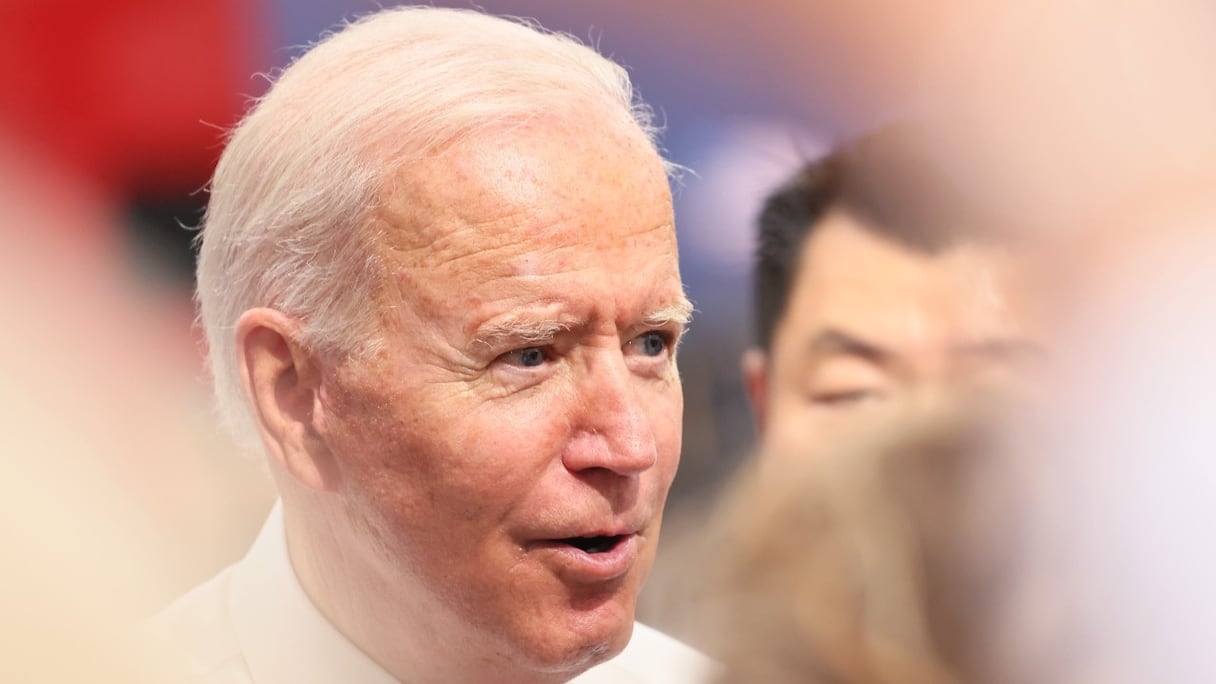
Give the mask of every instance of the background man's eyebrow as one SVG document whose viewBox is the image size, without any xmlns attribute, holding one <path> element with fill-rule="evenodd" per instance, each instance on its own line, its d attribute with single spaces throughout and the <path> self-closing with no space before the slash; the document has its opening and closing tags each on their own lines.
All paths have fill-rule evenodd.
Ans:
<svg viewBox="0 0 1216 684">
<path fill-rule="evenodd" d="M 983 339 L 964 343 L 953 347 L 952 352 L 958 355 L 987 357 L 1033 361 L 1045 359 L 1048 354 L 1046 349 L 1040 344 L 1032 340 L 1020 338 L 1011 337 L 1009 338 L 997 338 Z"/>
<path fill-rule="evenodd" d="M 646 324 L 657 327 L 674 324 L 686 327 L 691 320 L 694 308 L 691 302 L 686 299 L 681 299 L 680 301 L 647 313 L 643 319 Z"/>
<path fill-rule="evenodd" d="M 875 344 L 858 338 L 837 329 L 828 329 L 821 332 L 811 339 L 808 348 L 813 354 L 825 356 L 836 354 L 856 356 L 880 364 L 885 363 L 891 356 L 890 352 Z"/>
</svg>

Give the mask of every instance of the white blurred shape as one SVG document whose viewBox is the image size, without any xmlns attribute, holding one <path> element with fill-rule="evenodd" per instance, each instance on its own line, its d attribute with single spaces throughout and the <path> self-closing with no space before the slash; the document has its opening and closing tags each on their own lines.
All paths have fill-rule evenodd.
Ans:
<svg viewBox="0 0 1216 684">
<path fill-rule="evenodd" d="M 1050 433 L 1029 435 L 1023 442 L 1023 454 L 1035 460 L 1035 486 L 1044 504 L 1033 512 L 1034 563 L 1056 574 L 1055 592 L 1068 603 L 1073 635 L 1087 650 L 1079 656 L 1100 670 L 1117 671 L 1124 682 L 1216 682 L 1216 653 L 1209 646 L 1216 629 L 1216 545 L 1211 542 L 1216 513 L 1216 285 L 1216 213 L 1178 221 L 1145 222 L 1141 227 L 1148 236 L 1168 235 L 1170 239 L 1146 239 L 1124 245 L 1125 250 L 1099 267 L 1085 306 L 1074 309 L 1061 366 L 1060 400 Z"/>
</svg>

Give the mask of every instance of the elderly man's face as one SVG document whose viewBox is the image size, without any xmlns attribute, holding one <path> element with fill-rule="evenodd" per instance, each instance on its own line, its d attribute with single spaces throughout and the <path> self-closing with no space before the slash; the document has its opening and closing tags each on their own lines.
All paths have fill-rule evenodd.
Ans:
<svg viewBox="0 0 1216 684">
<path fill-rule="evenodd" d="M 333 370 L 327 382 L 327 442 L 341 469 L 340 493 L 357 528 L 367 531 L 362 563 L 383 587 L 385 604 L 400 612 L 402 623 L 430 630 L 474 656 L 556 671 L 590 665 L 622 649 L 631 633 L 636 597 L 654 557 L 663 506 L 680 453 L 682 393 L 673 353 L 689 309 L 679 277 L 670 195 L 660 160 L 637 130 L 596 120 L 575 124 L 547 120 L 475 136 L 434 159 L 410 166 L 395 182 L 376 228 L 382 232 L 382 254 L 391 274 L 378 301 L 387 345 L 375 359 L 350 361 Z"/>
<path fill-rule="evenodd" d="M 887 410 L 952 400 L 972 390 L 1022 393 L 1034 389 L 1033 371 L 1040 366 L 1042 328 L 1026 267 L 1010 249 L 969 241 L 935 252 L 924 251 L 878 234 L 847 212 L 832 211 L 816 226 L 802 247 L 799 270 L 790 291 L 786 310 L 773 333 L 771 349 L 764 364 L 749 364 L 749 389 L 760 419 L 764 442 L 777 452 L 812 455 L 816 450 L 833 448 L 854 432 L 872 426 L 871 419 L 886 420 Z"/>
</svg>

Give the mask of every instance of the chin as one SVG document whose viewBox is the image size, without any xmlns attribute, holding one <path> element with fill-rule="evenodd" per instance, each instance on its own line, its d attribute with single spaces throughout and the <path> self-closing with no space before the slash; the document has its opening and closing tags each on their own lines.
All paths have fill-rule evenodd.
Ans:
<svg viewBox="0 0 1216 684">
<path fill-rule="evenodd" d="M 625 601 L 618 597 L 605 601 L 594 607 L 572 605 L 572 612 L 563 619 L 555 619 L 548 622 L 543 633 L 534 635 L 532 657 L 538 669 L 542 671 L 572 673 L 571 676 L 608 660 L 620 653 L 628 643 L 632 635 L 634 623 L 633 600 Z"/>
</svg>

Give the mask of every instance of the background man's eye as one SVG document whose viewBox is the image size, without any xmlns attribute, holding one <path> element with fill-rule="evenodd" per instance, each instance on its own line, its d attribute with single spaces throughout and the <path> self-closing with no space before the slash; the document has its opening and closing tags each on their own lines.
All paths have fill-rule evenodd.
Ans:
<svg viewBox="0 0 1216 684">
<path fill-rule="evenodd" d="M 539 347 L 529 347 L 509 352 L 502 357 L 507 362 L 513 365 L 529 368 L 541 366 L 546 361 L 546 354 L 543 348 Z"/>
<path fill-rule="evenodd" d="M 641 350 L 645 355 L 654 357 L 660 355 L 667 349 L 668 345 L 667 339 L 662 333 L 655 331 L 645 333 L 636 340 Z"/>
<path fill-rule="evenodd" d="M 838 408 L 844 408 L 860 404 L 879 397 L 879 392 L 875 390 L 848 390 L 844 391 L 837 391 L 825 392 L 813 395 L 812 399 L 816 404 Z"/>
</svg>

